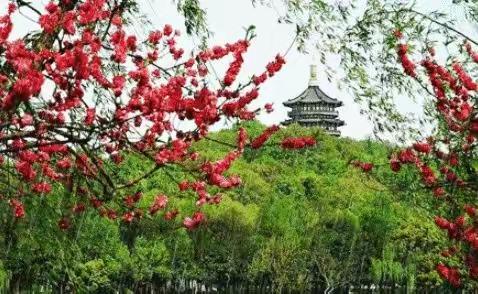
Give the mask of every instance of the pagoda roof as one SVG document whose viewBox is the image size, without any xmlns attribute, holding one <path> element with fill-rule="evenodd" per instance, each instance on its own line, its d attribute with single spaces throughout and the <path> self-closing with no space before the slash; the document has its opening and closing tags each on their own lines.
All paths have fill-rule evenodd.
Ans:
<svg viewBox="0 0 478 294">
<path fill-rule="evenodd" d="M 285 121 L 286 124 L 293 123 L 293 122 L 312 123 L 321 123 L 326 122 L 338 125 L 338 126 L 342 126 L 346 124 L 345 123 L 343 120 L 337 119 L 329 119 L 319 118 L 315 119 L 305 118 L 301 118 L 297 119 L 289 119 Z"/>
<path fill-rule="evenodd" d="M 309 85 L 307 89 L 303 91 L 300 95 L 283 103 L 285 106 L 289 106 L 301 103 L 314 103 L 323 102 L 336 105 L 336 106 L 340 106 L 344 103 L 336 99 L 329 96 L 322 91 L 318 85 Z"/>
</svg>

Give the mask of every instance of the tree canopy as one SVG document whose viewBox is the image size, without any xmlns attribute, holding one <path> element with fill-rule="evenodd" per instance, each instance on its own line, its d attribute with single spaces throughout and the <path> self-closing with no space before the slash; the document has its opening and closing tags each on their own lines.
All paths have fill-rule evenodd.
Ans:
<svg viewBox="0 0 478 294">
<path fill-rule="evenodd" d="M 24 289 L 41 286 L 83 289 L 89 292 L 108 293 L 120 288 L 135 290 L 164 286 L 167 280 L 176 283 L 192 280 L 220 287 L 244 287 L 248 284 L 279 289 L 334 289 L 375 284 L 414 287 L 436 287 L 442 283 L 434 270 L 440 248 L 446 239 L 429 219 L 428 205 L 434 205 L 426 190 L 411 192 L 405 188 L 412 179 L 419 177 L 412 169 L 397 176 L 391 171 L 383 170 L 364 178 L 362 172 L 349 166 L 351 159 L 377 162 L 383 160 L 390 150 L 390 146 L 368 141 L 356 141 L 331 137 L 319 130 L 292 126 L 273 136 L 270 142 L 260 150 L 248 149 L 243 158 L 236 161 L 230 172 L 241 176 L 244 183 L 242 187 L 225 192 L 221 204 L 205 207 L 206 220 L 197 230 L 189 231 L 181 227 L 181 220 L 166 221 L 169 213 L 165 210 L 131 223 L 122 222 L 119 228 L 115 222 L 90 210 L 80 213 L 71 220 L 71 227 L 65 234 L 48 215 L 57 215 L 57 202 L 65 197 L 61 191 L 54 191 L 43 204 L 30 207 L 25 220 L 13 227 L 7 223 L 2 223 L 2 257 L 3 271 L 13 284 L 18 283 Z M 136 206 L 147 208 L 152 199 L 159 193 L 166 193 L 171 196 L 167 206 L 176 208 L 181 215 L 189 215 L 196 209 L 189 199 L 194 198 L 193 193 L 181 194 L 176 189 L 176 184 L 161 171 L 140 183 L 144 196 Z M 292 135 L 314 136 L 319 143 L 315 148 L 285 152 L 276 143 Z M 193 145 L 194 149 L 204 154 L 210 160 L 222 158 L 231 148 L 222 144 L 219 149 L 214 141 L 203 141 Z M 149 164 L 136 155 L 130 153 L 119 167 L 119 174 L 126 176 L 140 172 Z M 234 143 L 236 130 L 232 129 L 212 134 L 210 139 Z M 245 126 L 250 135 L 260 134 L 265 127 L 257 123 L 251 123 Z M 11 246 L 12 237 L 5 234 L 15 235 L 16 247 Z M 172 171 L 174 175 L 183 173 L 180 169 Z"/>
</svg>

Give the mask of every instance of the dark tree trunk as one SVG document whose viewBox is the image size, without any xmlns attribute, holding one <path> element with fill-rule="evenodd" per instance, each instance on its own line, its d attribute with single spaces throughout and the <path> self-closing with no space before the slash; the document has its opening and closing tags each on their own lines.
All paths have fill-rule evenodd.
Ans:
<svg viewBox="0 0 478 294">
<path fill-rule="evenodd" d="M 18 294 L 20 293 L 21 287 L 20 289 L 21 281 L 21 276 L 17 274 L 14 274 L 10 280 L 9 287 L 9 293 Z"/>
</svg>

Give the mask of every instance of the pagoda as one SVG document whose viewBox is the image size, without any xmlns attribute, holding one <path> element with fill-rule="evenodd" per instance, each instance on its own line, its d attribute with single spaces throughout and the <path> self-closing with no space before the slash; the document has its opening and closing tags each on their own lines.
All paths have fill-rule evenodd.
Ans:
<svg viewBox="0 0 478 294">
<path fill-rule="evenodd" d="M 309 86 L 299 96 L 283 103 L 283 105 L 293 109 L 287 113 L 290 118 L 283 122 L 284 126 L 293 123 L 297 123 L 302 126 L 309 127 L 318 126 L 322 128 L 329 134 L 337 136 L 340 136 L 340 132 L 339 127 L 344 125 L 344 122 L 338 118 L 339 112 L 335 109 L 343 105 L 341 101 L 330 97 L 321 90 L 318 83 L 316 71 L 316 66 L 312 65 L 311 68 Z"/>
</svg>

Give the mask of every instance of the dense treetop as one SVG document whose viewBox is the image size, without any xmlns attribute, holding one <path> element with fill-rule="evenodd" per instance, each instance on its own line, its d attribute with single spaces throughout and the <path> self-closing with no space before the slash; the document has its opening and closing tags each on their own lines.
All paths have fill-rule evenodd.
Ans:
<svg viewBox="0 0 478 294">
<path fill-rule="evenodd" d="M 71 228 L 64 234 L 53 220 L 61 207 L 58 203 L 67 199 L 62 190 L 56 190 L 40 205 L 34 202 L 26 204 L 30 213 L 11 231 L 6 217 L 0 235 L 3 239 L 2 260 L 4 274 L 19 280 L 23 287 L 38 285 L 70 285 L 75 288 L 106 293 L 123 286 L 138 289 L 147 285 L 161 285 L 167 280 L 196 280 L 208 284 L 228 285 L 261 284 L 294 289 L 314 287 L 331 288 L 374 283 L 389 284 L 393 282 L 410 287 L 442 284 L 434 270 L 437 260 L 439 247 L 445 240 L 433 224 L 427 211 L 435 202 L 428 192 L 412 184 L 419 176 L 412 170 L 397 175 L 386 169 L 364 176 L 361 171 L 350 167 L 350 160 L 382 162 L 392 147 L 370 141 L 359 142 L 349 139 L 339 139 L 326 135 L 319 129 L 305 129 L 296 125 L 275 134 L 269 143 L 260 150 L 247 149 L 243 157 L 235 162 L 230 171 L 243 179 L 243 185 L 237 189 L 225 192 L 221 204 L 205 206 L 205 220 L 202 226 L 193 231 L 181 228 L 181 219 L 167 221 L 169 209 L 174 207 L 182 215 L 191 215 L 196 209 L 191 200 L 195 198 L 194 193 L 179 193 L 175 182 L 161 171 L 138 184 L 144 195 L 136 206 L 147 209 L 159 192 L 171 196 L 165 210 L 131 223 L 122 222 L 120 227 L 106 217 L 102 217 L 93 211 L 82 212 L 71 220 Z M 285 151 L 276 144 L 292 134 L 315 137 L 319 143 L 312 149 Z M 151 165 L 132 153 L 119 165 L 118 176 L 128 176 L 140 173 Z M 221 158 L 232 148 L 206 139 L 192 146 L 211 160 Z M 210 139 L 234 143 L 237 131 L 232 129 L 212 134 Z M 249 134 L 258 135 L 265 128 L 256 122 L 245 126 Z M 178 169 L 171 171 L 174 177 L 184 173 Z M 17 246 L 11 248 L 12 236 Z M 9 214 L 5 203 L 2 212 Z"/>
</svg>

